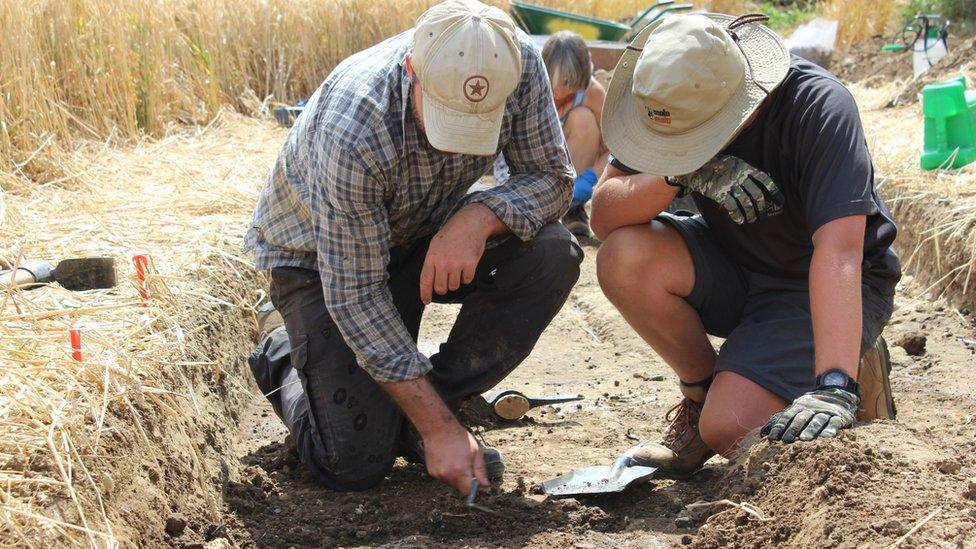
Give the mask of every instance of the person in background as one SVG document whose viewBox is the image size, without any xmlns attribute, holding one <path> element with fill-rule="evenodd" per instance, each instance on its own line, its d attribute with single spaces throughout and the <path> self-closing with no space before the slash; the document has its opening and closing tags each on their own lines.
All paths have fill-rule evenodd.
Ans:
<svg viewBox="0 0 976 549">
<path fill-rule="evenodd" d="M 542 58 L 549 76 L 554 100 L 572 162 L 577 174 L 570 208 L 562 219 L 564 226 L 577 236 L 591 236 L 588 217 L 585 206 L 591 197 L 598 178 L 607 164 L 608 153 L 601 136 L 601 119 L 606 90 L 593 76 L 592 62 L 585 42 L 579 34 L 571 31 L 561 31 L 547 38 L 542 50 Z M 506 163 L 500 154 L 495 170 L 496 178 L 499 182 L 506 180 L 508 176 Z"/>
</svg>

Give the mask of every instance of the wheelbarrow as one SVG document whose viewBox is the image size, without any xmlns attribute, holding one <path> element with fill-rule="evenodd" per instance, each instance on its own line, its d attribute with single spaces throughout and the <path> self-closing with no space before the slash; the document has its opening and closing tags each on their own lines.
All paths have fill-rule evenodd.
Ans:
<svg viewBox="0 0 976 549">
<path fill-rule="evenodd" d="M 577 14 L 540 6 L 534 4 L 512 0 L 509 10 L 517 24 L 528 33 L 534 35 L 548 35 L 565 30 L 577 32 L 586 40 L 592 40 L 619 42 L 635 35 L 647 25 L 671 12 L 684 11 L 692 9 L 692 4 L 674 4 L 674 0 L 659 0 L 640 13 L 627 24 Z M 646 20 L 646 24 L 640 24 Z"/>
</svg>

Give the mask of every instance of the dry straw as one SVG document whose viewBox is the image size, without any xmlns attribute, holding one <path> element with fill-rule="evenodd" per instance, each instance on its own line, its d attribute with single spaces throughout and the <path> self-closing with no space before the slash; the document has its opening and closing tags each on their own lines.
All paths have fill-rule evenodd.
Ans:
<svg viewBox="0 0 976 549">
<path fill-rule="evenodd" d="M 923 290 L 947 297 L 954 302 L 976 309 L 976 163 L 957 170 L 936 170 L 925 172 L 918 167 L 923 138 L 923 118 L 918 104 L 892 108 L 883 108 L 889 99 L 912 83 L 897 82 L 881 88 L 867 89 L 855 87 L 854 91 L 861 105 L 862 116 L 874 162 L 877 182 L 899 226 L 898 245 L 904 269 L 916 276 Z"/>
<path fill-rule="evenodd" d="M 842 50 L 854 43 L 870 37 L 885 34 L 895 23 L 900 14 L 901 4 L 890 0 L 827 0 L 822 4 L 821 11 L 824 17 L 838 21 L 839 25 L 837 43 L 838 48 Z"/>
<path fill-rule="evenodd" d="M 173 420 L 222 422 L 201 412 L 199 380 L 203 371 L 217 377 L 237 367 L 248 346 L 241 344 L 236 356 L 222 355 L 215 343 L 228 334 L 210 333 L 209 321 L 225 315 L 250 315 L 262 296 L 251 265 L 240 249 L 243 228 L 283 131 L 232 115 L 229 124 L 218 119 L 213 129 L 177 133 L 158 142 L 140 142 L 135 148 L 119 150 L 91 143 L 62 158 L 65 170 L 78 174 L 73 187 L 35 185 L 7 197 L 8 218 L 0 230 L 0 260 L 13 265 L 26 258 L 51 260 L 91 255 L 108 255 L 117 258 L 121 285 L 115 290 L 68 292 L 55 285 L 35 290 L 0 293 L 0 476 L 0 546 L 48 546 L 68 544 L 109 547 L 126 538 L 119 529 L 137 526 L 120 523 L 116 488 L 114 460 L 133 461 L 135 448 L 119 448 L 116 432 L 136 433 L 147 449 L 163 452 L 150 436 L 159 413 Z M 137 251 L 150 253 L 156 267 L 148 274 L 152 301 L 142 308 L 129 260 Z M 81 327 L 83 362 L 70 358 L 68 328 Z M 240 394 L 246 391 L 243 377 L 226 382 Z"/>
<path fill-rule="evenodd" d="M 270 101 L 291 102 L 309 95 L 341 58 L 407 28 L 432 0 L 25 0 L 0 3 L 0 159 L 4 159 L 0 171 L 12 171 L 42 182 L 73 177 L 56 158 L 72 136 L 100 139 L 133 139 L 144 133 L 159 138 L 172 123 L 207 124 L 224 104 L 246 114 L 261 113 Z M 647 4 L 640 0 L 543 0 L 537 3 L 611 19 L 629 19 Z M 742 0 L 707 0 L 696 4 L 716 11 L 741 12 Z M 0 185 L 10 187 L 17 182 L 0 176 Z M 499 6 L 508 6 L 504 0 L 490 0 Z"/>
</svg>

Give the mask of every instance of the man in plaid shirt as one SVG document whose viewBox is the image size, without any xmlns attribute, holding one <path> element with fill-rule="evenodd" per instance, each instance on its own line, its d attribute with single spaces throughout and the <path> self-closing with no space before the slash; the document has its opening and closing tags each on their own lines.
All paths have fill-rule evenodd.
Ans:
<svg viewBox="0 0 976 549">
<path fill-rule="evenodd" d="M 426 11 L 413 28 L 341 62 L 312 97 L 289 134 L 258 203 L 245 242 L 255 253 L 257 269 L 271 269 L 271 298 L 287 329 L 270 332 L 251 359 L 252 372 L 292 435 L 302 462 L 333 490 L 359 490 L 375 485 L 389 473 L 397 455 L 425 463 L 430 475 L 465 493 L 476 477 L 484 486 L 504 468 L 498 452 L 481 446 L 451 411 L 464 399 L 493 387 L 526 357 L 577 281 L 583 252 L 558 221 L 569 202 L 574 177 L 540 55 L 504 12 L 472 0 L 449 0 Z M 447 341 L 429 359 L 418 351 L 416 343 L 423 308 L 432 301 L 464 304 Z M 469 187 L 490 170 L 499 151 L 507 157 L 512 176 L 504 185 L 468 194 Z"/>
</svg>

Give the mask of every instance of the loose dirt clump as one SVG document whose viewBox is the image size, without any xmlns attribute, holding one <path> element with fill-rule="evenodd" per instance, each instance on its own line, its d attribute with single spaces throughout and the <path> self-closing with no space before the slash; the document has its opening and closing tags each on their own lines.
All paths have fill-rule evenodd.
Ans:
<svg viewBox="0 0 976 549">
<path fill-rule="evenodd" d="M 927 338 L 925 334 L 920 332 L 911 332 L 903 335 L 893 342 L 895 346 L 903 348 L 908 355 L 917 356 L 924 355 Z"/>
<path fill-rule="evenodd" d="M 737 462 L 724 480 L 733 492 L 764 512 L 765 521 L 734 506 L 715 514 L 703 525 L 695 542 L 696 547 L 765 547 L 774 545 L 813 546 L 858 546 L 870 539 L 872 544 L 887 545 L 906 533 L 915 524 L 936 509 L 941 509 L 929 526 L 912 535 L 912 543 L 918 546 L 960 543 L 974 533 L 974 521 L 958 497 L 946 500 L 946 494 L 962 494 L 965 489 L 965 480 L 955 475 L 964 465 L 971 466 L 973 460 L 957 456 L 942 458 L 946 451 L 931 442 L 925 434 L 892 422 L 878 422 L 850 431 L 842 432 L 837 439 L 790 445 L 760 442 Z M 753 495 L 741 488 L 759 486 Z"/>
</svg>

